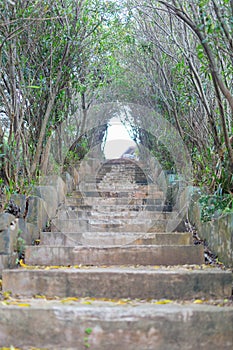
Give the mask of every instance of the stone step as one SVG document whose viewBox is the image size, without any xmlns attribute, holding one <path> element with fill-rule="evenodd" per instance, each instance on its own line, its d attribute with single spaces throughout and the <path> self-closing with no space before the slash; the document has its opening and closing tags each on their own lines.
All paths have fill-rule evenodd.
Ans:
<svg viewBox="0 0 233 350">
<path fill-rule="evenodd" d="M 94 231 L 103 232 L 107 231 L 116 232 L 145 232 L 163 232 L 170 231 L 170 226 L 175 230 L 180 221 L 176 219 L 172 220 L 169 220 L 169 226 L 168 226 L 168 221 L 163 219 L 159 220 L 153 220 L 138 218 L 134 219 L 113 219 L 97 220 L 91 219 L 87 220 L 83 219 L 66 219 L 68 220 L 54 219 L 52 220 L 51 229 L 52 231 L 67 232 L 96 232 Z"/>
<path fill-rule="evenodd" d="M 108 184 L 104 184 L 102 187 L 103 184 L 98 184 L 96 187 L 93 183 L 93 188 L 84 192 L 81 189 L 72 192 L 72 196 L 76 197 L 83 196 L 83 192 L 86 196 L 91 196 L 95 197 L 99 192 L 108 194 L 109 192 L 113 192 L 115 187 L 116 187 L 118 195 L 125 196 L 129 195 L 129 191 L 127 190 L 133 187 L 133 192 L 137 192 L 147 194 L 145 193 L 153 194 L 156 196 L 164 196 L 164 191 L 160 190 L 157 185 L 148 185 L 132 184 L 128 187 L 127 188 L 127 184 L 121 183 L 123 184 L 109 184 L 107 189 L 105 189 L 106 185 Z M 104 187 L 105 188 L 104 189 L 101 188 Z"/>
<path fill-rule="evenodd" d="M 90 197 L 80 198 L 70 197 L 66 199 L 65 203 L 69 205 L 70 204 L 74 204 L 79 205 L 83 204 L 96 205 L 110 205 L 114 206 L 123 205 L 140 205 L 142 204 L 147 205 L 158 206 L 162 206 L 164 202 L 164 199 L 158 198 L 159 199 L 143 198 L 118 198 L 112 197 L 108 198 L 98 197 Z"/>
<path fill-rule="evenodd" d="M 69 233 L 53 232 L 40 232 L 40 245 L 61 246 L 75 246 L 79 245 L 102 246 L 125 245 L 131 244 L 136 245 L 192 245 L 192 235 L 189 233 L 181 233 L 177 232 L 173 233 L 148 233 L 144 234 L 136 232 L 122 232 L 124 233 L 100 232 Z"/>
<path fill-rule="evenodd" d="M 70 199 L 67 198 L 64 204 L 67 208 L 70 208 L 84 210 L 86 209 L 89 210 L 107 212 L 112 212 L 112 211 L 116 212 L 125 211 L 152 211 L 156 213 L 157 212 L 171 212 L 171 206 L 169 205 L 151 205 L 139 203 L 140 204 L 122 204 L 116 205 L 106 203 L 108 202 L 103 201 L 103 203 L 97 204 L 91 204 L 91 202 L 89 199 L 88 203 L 82 204 L 77 203 L 76 200 Z"/>
<path fill-rule="evenodd" d="M 81 193 L 72 193 L 72 196 L 67 197 L 69 198 L 80 199 L 84 198 L 88 198 L 90 197 L 95 199 L 98 198 L 104 199 L 113 198 L 123 198 L 130 199 L 134 198 L 138 199 L 142 199 L 146 198 L 147 200 L 150 199 L 162 199 L 166 198 L 164 192 L 160 191 L 149 193 L 142 191 L 131 191 L 127 190 L 123 191 L 118 191 L 112 186 L 107 190 L 92 191 L 88 191 Z"/>
<path fill-rule="evenodd" d="M 25 260 L 27 265 L 81 265 L 127 265 L 165 265 L 200 264 L 204 263 L 204 255 L 203 246 L 199 245 L 198 246 L 190 245 L 179 246 L 137 245 L 118 246 L 98 247 L 88 247 L 78 246 L 74 247 L 58 246 L 27 246 L 25 253 Z"/>
<path fill-rule="evenodd" d="M 123 184 L 125 183 L 126 185 L 131 184 L 135 184 L 135 185 L 139 184 L 143 186 L 144 185 L 146 185 L 146 179 L 140 179 L 136 180 L 135 178 L 135 174 L 126 174 L 121 172 L 118 172 L 114 173 L 109 173 L 105 175 L 102 179 L 98 177 L 96 179 L 97 185 L 108 184 L 110 183 Z"/>
<path fill-rule="evenodd" d="M 72 218 L 64 219 L 54 219 L 54 223 L 56 220 L 59 221 L 72 222 L 80 225 L 80 227 L 86 224 L 89 224 L 94 226 L 97 225 L 103 225 L 107 224 L 111 225 L 123 225 L 125 226 L 126 224 L 131 225 L 135 224 L 136 225 L 141 225 L 145 223 L 146 222 L 150 225 L 154 225 L 159 227 L 161 226 L 165 227 L 168 221 L 167 219 L 162 219 L 152 218 L 144 217 L 143 212 L 142 215 L 139 211 L 138 215 L 133 218 L 120 218 L 118 217 L 114 218 L 112 217 L 111 219 L 105 215 L 101 214 L 100 214 L 94 218 L 92 217 L 86 218 L 78 218 L 70 219 Z M 173 220 L 176 220 L 171 217 L 170 221 Z"/>
<path fill-rule="evenodd" d="M 106 298 L 162 299 L 162 298 L 174 300 L 207 299 L 230 298 L 232 290 L 232 275 L 231 271 L 223 271 L 219 269 L 185 269 L 179 268 L 173 269 L 142 267 L 137 268 L 129 267 L 89 267 L 83 267 L 79 268 L 69 267 L 71 268 L 31 269 L 21 268 L 3 271 L 3 292 L 10 292 L 12 296 L 29 297 L 37 295 L 43 295 L 49 298 L 60 297 L 83 297 Z"/>
<path fill-rule="evenodd" d="M 233 350 L 232 327 L 233 307 L 223 308 L 207 305 L 198 305 L 189 303 L 185 305 L 181 305 L 173 303 L 168 305 L 153 305 L 146 303 L 133 306 L 107 302 L 92 302 L 93 305 L 71 301 L 65 303 L 58 300 L 28 300 L 23 302 L 30 303 L 30 307 L 20 307 L 16 305 L 0 305 L 0 344 L 8 349 L 13 343 L 15 347 L 25 350 L 40 348 L 51 350 L 80 350 L 88 348 L 98 350 L 182 350 L 186 349 L 199 350 Z"/>
<path fill-rule="evenodd" d="M 85 182 L 80 182 L 78 187 L 81 192 L 97 190 L 95 189 L 101 187 L 111 191 L 112 189 L 112 188 L 111 184 L 106 184 L 98 183 L 96 180 L 96 179 L 91 180 L 85 179 Z M 145 184 L 144 182 L 139 182 L 135 184 L 137 185 L 135 186 L 144 187 L 148 187 L 148 191 L 151 192 L 155 192 L 159 190 L 159 186 L 158 185 L 153 183 L 149 184 Z M 119 180 L 118 178 L 118 183 L 116 182 L 115 184 L 119 190 L 121 187 L 124 191 L 125 188 L 125 185 L 123 181 L 122 184 L 119 184 Z"/>
<path fill-rule="evenodd" d="M 109 211 L 102 209 L 102 207 L 99 207 L 95 210 L 84 210 L 77 207 L 68 206 L 68 207 L 64 206 L 63 208 L 60 208 L 57 214 L 57 218 L 61 220 L 74 219 L 99 219 L 101 220 L 106 219 L 110 220 L 115 219 L 127 219 L 140 218 L 158 220 L 169 220 L 178 216 L 177 212 L 154 212 L 145 210 L 141 211 L 126 210 L 114 211 L 113 210 Z"/>
</svg>

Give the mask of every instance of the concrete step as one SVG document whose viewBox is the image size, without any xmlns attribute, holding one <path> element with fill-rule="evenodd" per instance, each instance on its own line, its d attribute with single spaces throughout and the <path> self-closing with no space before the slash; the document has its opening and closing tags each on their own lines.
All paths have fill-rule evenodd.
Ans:
<svg viewBox="0 0 233 350">
<path fill-rule="evenodd" d="M 135 215 L 139 212 L 143 215 L 144 215 L 148 218 L 167 219 L 171 219 L 171 215 L 172 217 L 176 217 L 178 216 L 178 212 L 174 210 L 175 211 L 167 211 L 162 209 L 165 208 L 160 206 L 140 205 L 121 205 L 115 206 L 103 204 L 104 205 L 93 205 L 90 211 L 91 213 L 92 211 L 93 215 L 100 213 L 101 213 L 109 215 L 114 215 L 114 213 L 118 214 L 116 215 L 129 213 L 132 215 L 136 214 Z M 72 210 L 82 211 L 83 210 L 83 206 L 77 207 L 79 206 L 66 206 L 66 208 L 72 208 Z M 86 212 L 90 212 L 87 209 Z"/>
<path fill-rule="evenodd" d="M 149 193 L 149 194 L 145 193 L 141 191 L 129 191 L 131 190 L 127 189 L 124 191 L 118 191 L 112 187 L 107 190 L 92 191 L 84 192 L 81 194 L 76 194 L 78 195 L 72 194 L 69 198 L 71 197 L 76 199 L 85 198 L 90 198 L 88 197 L 95 198 L 122 198 L 129 199 L 133 198 L 142 199 L 146 198 L 147 199 L 164 199 L 166 195 L 162 192 Z"/>
<path fill-rule="evenodd" d="M 232 329 L 233 307 L 223 308 L 207 305 L 197 305 L 193 304 L 181 305 L 173 303 L 168 305 L 153 305 L 146 303 L 134 306 L 128 305 L 119 305 L 115 303 L 97 302 L 92 305 L 72 301 L 64 303 L 59 300 L 30 300 L 24 300 L 24 304 L 29 303 L 31 307 L 20 307 L 16 305 L 0 305 L 0 342 L 1 346 L 9 348 L 13 343 L 15 347 L 25 350 L 36 348 L 51 350 L 83 350 L 88 348 L 98 350 L 185 350 L 189 349 L 196 350 L 232 350 L 233 346 Z"/>
<path fill-rule="evenodd" d="M 111 186 L 115 184 L 102 184 L 97 182 L 96 179 L 89 180 L 89 181 L 85 179 L 85 182 L 80 182 L 78 189 L 82 192 L 91 191 L 95 190 L 101 187 L 103 189 L 110 191 L 114 188 Z M 149 192 L 155 192 L 159 190 L 160 190 L 160 188 L 157 184 L 151 183 L 153 184 L 146 184 L 143 182 L 138 182 L 134 185 L 136 186 L 143 187 L 147 186 Z M 124 190 L 126 186 L 125 185 L 124 180 L 120 185 L 119 182 L 119 178 L 118 180 L 118 184 L 116 181 L 115 186 L 118 190 L 122 189 Z"/>
<path fill-rule="evenodd" d="M 95 232 L 73 233 L 49 232 L 41 232 L 40 237 L 40 244 L 50 246 L 75 246 L 79 245 L 92 246 L 102 246 L 125 245 L 131 244 L 136 245 L 192 245 L 192 235 L 189 233 L 181 233 L 177 232 L 171 233 L 149 233 L 127 232 L 120 233 L 120 232 L 115 233 L 109 232 Z"/>
<path fill-rule="evenodd" d="M 169 220 L 169 226 L 167 220 L 156 220 L 142 219 L 135 219 L 113 219 L 97 220 L 91 219 L 87 220 L 83 219 L 66 219 L 68 220 L 53 219 L 51 229 L 52 231 L 67 232 L 103 232 L 107 231 L 116 232 L 145 232 L 163 232 L 170 231 L 168 228 L 171 227 L 175 229 L 181 220 Z"/>
<path fill-rule="evenodd" d="M 49 298 L 58 297 L 83 297 L 106 298 L 162 299 L 162 298 L 174 300 L 207 299 L 230 298 L 232 290 L 232 275 L 231 271 L 223 271 L 219 269 L 209 269 L 205 270 L 197 269 L 185 269 L 179 268 L 173 269 L 142 267 L 138 268 L 128 267 L 99 267 L 63 268 L 39 269 L 38 267 L 34 269 L 29 269 L 21 268 L 3 271 L 3 292 L 10 291 L 12 296 L 29 297 L 37 295 L 43 295 Z"/>
<path fill-rule="evenodd" d="M 175 212 L 154 212 L 145 210 L 141 211 L 131 210 L 124 210 L 116 211 L 118 210 L 104 211 L 101 206 L 94 210 L 83 210 L 78 207 L 74 207 L 70 206 L 68 207 L 64 207 L 59 210 L 57 214 L 57 218 L 61 220 L 74 219 L 99 219 L 101 220 L 106 219 L 110 220 L 115 219 L 129 219 L 140 218 L 158 220 L 169 220 L 176 217 L 178 214 Z"/>
<path fill-rule="evenodd" d="M 138 186 L 138 185 L 130 187 L 122 184 L 122 186 L 115 186 L 111 184 L 110 183 L 106 189 L 106 186 L 102 187 L 98 187 L 94 189 L 87 191 L 80 191 L 80 190 L 72 192 L 72 197 L 79 198 L 83 196 L 90 197 L 97 197 L 101 195 L 106 197 L 115 193 L 117 197 L 128 197 L 133 195 L 142 196 L 150 195 L 152 199 L 153 198 L 164 198 L 165 195 L 163 191 L 156 189 L 153 187 Z"/>
<path fill-rule="evenodd" d="M 80 204 L 71 198 L 67 198 L 64 204 L 67 207 L 71 207 L 74 209 L 76 208 L 82 210 L 88 209 L 86 210 L 101 211 L 110 212 L 115 211 L 113 212 L 119 211 L 117 212 L 124 211 L 143 211 L 164 212 L 171 212 L 170 207 L 170 206 L 163 204 L 164 205 L 159 205 L 137 204 L 121 204 L 117 205 L 109 204 L 105 201 L 103 199 L 103 203 L 95 204 L 91 203 L 91 201 L 88 201 L 88 203 L 84 203 Z"/>
<path fill-rule="evenodd" d="M 130 184 L 130 186 L 133 185 L 140 190 L 150 192 L 154 192 L 161 191 L 161 190 L 157 184 L 153 183 L 146 183 L 148 184 L 137 182 L 132 184 Z M 113 188 L 110 184 L 101 182 L 99 183 L 94 183 L 93 181 L 92 186 L 96 186 L 97 189 L 104 188 L 105 188 L 108 190 L 112 191 Z M 119 176 L 118 179 L 117 183 L 115 183 L 115 184 L 118 189 L 118 186 L 123 187 L 124 190 L 124 185 L 126 186 L 129 184 L 124 182 L 126 181 L 119 182 Z"/>
<path fill-rule="evenodd" d="M 82 194 L 78 194 L 72 193 L 72 197 L 74 198 L 89 197 L 94 197 L 92 198 L 101 197 L 105 198 L 109 197 L 122 198 L 127 198 L 132 197 L 135 193 L 135 195 L 139 192 L 137 191 L 132 191 L 132 194 L 131 192 L 128 188 L 124 191 L 118 191 L 112 187 L 106 190 L 90 191 L 89 191 Z M 160 194 L 161 193 L 156 193 L 153 198 L 164 198 L 164 195 Z M 140 193 L 141 197 L 143 198 L 147 197 L 146 193 Z"/>
<path fill-rule="evenodd" d="M 78 205 L 84 204 L 99 205 L 111 205 L 115 206 L 122 205 L 141 205 L 139 204 L 158 206 L 163 204 L 164 200 L 160 198 L 150 199 L 152 198 L 119 198 L 109 197 L 111 198 L 105 197 L 107 198 L 101 197 L 88 197 L 82 198 L 68 197 L 65 203 L 69 205 L 75 204 Z"/>
<path fill-rule="evenodd" d="M 135 245 L 119 246 L 97 247 L 88 247 L 78 246 L 74 247 L 56 246 L 26 246 L 25 257 L 26 264 L 33 265 L 99 265 L 97 266 L 106 265 L 165 265 L 200 264 L 204 263 L 204 255 L 203 246 L 186 245 L 182 246 L 165 246 L 147 245 L 143 246 Z"/>
</svg>

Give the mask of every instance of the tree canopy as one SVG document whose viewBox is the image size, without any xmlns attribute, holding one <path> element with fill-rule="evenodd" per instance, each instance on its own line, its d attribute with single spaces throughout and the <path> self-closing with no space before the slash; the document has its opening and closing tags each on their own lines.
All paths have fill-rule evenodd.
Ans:
<svg viewBox="0 0 233 350">
<path fill-rule="evenodd" d="M 90 107 L 94 104 L 118 100 L 127 103 L 137 103 L 153 109 L 174 126 L 188 149 L 193 164 L 195 184 L 204 186 L 213 192 L 232 193 L 233 187 L 233 0 L 195 0 L 191 1 L 175 0 L 127 0 L 123 1 L 101 0 L 56 0 L 48 1 L 29 0 L 5 1 L 0 3 L 0 118 L 0 144 L 1 178 L 6 182 L 14 181 L 17 186 L 21 185 L 22 180 L 31 181 L 39 174 L 47 174 L 52 142 L 57 144 L 58 151 L 53 156 L 55 164 L 60 164 L 68 146 L 82 135 L 88 122 L 88 114 Z M 172 163 L 158 140 L 149 140 L 149 133 L 144 133 L 131 123 L 135 138 L 142 139 L 146 137 L 151 151 L 167 167 L 172 167 Z"/>
</svg>

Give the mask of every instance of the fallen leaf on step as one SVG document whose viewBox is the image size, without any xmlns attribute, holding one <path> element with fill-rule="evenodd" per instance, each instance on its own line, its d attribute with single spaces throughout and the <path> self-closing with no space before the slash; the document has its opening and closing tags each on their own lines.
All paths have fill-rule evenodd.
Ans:
<svg viewBox="0 0 233 350">
<path fill-rule="evenodd" d="M 92 304 L 91 301 L 82 301 L 81 304 L 87 305 L 91 305 Z"/>
<path fill-rule="evenodd" d="M 20 307 L 28 307 L 32 306 L 28 303 L 17 303 L 13 304 L 16 305 Z"/>
<path fill-rule="evenodd" d="M 79 299 L 75 297 L 68 297 L 63 299 L 62 298 L 61 303 L 68 303 L 74 301 L 78 301 Z"/>
<path fill-rule="evenodd" d="M 198 299 L 193 302 L 195 304 L 202 304 L 203 302 L 203 300 Z"/>
<path fill-rule="evenodd" d="M 29 307 L 32 306 L 28 303 L 21 303 L 17 301 L 13 301 L 15 300 L 11 301 L 2 301 L 2 305 L 14 306 L 25 307 Z"/>
<path fill-rule="evenodd" d="M 4 301 L 5 300 L 10 299 L 11 295 L 11 292 L 10 291 L 7 291 L 3 292 Z"/>
<path fill-rule="evenodd" d="M 20 259 L 19 263 L 21 267 L 27 267 L 27 266 L 23 261 L 23 259 Z"/>
<path fill-rule="evenodd" d="M 49 268 L 47 269 L 59 269 L 63 267 L 61 266 L 49 266 L 45 269 Z"/>
<path fill-rule="evenodd" d="M 159 305 L 167 304 L 172 303 L 172 300 L 160 300 L 155 302 L 154 303 L 154 304 Z"/>
<path fill-rule="evenodd" d="M 39 299 L 46 299 L 46 296 L 42 295 L 35 295 L 34 298 Z"/>
</svg>

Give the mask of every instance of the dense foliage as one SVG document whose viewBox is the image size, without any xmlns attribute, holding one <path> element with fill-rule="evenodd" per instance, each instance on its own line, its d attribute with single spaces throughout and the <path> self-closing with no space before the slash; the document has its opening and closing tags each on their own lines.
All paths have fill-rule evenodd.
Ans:
<svg viewBox="0 0 233 350">
<path fill-rule="evenodd" d="M 57 150 L 53 157 L 58 165 L 63 161 L 69 139 L 78 140 L 88 122 L 88 112 L 90 105 L 98 101 L 103 102 L 117 100 L 143 104 L 156 110 L 177 129 L 192 158 L 195 184 L 204 186 L 211 192 L 232 194 L 233 188 L 233 8 L 233 0 L 195 0 L 191 1 L 177 0 L 130 0 L 120 1 L 88 0 L 29 1 L 25 0 L 13 1 L 1 1 L 0 38 L 0 142 L 1 176 L 8 184 L 12 181 L 19 186 L 22 179 L 32 180 L 39 173 L 47 173 L 51 142 L 57 143 Z M 155 140 L 150 143 L 152 151 L 167 168 L 173 165 L 163 147 Z M 134 135 L 138 139 L 146 137 L 135 128 Z"/>
<path fill-rule="evenodd" d="M 0 134 L 1 154 L 1 176 L 9 183 L 11 179 L 17 184 L 24 178 L 31 179 L 41 173 L 47 173 L 51 142 L 59 133 L 61 125 L 66 120 L 68 128 L 70 117 L 74 119 L 76 126 L 75 130 L 67 128 L 67 132 L 81 134 L 86 122 L 88 109 L 98 95 L 102 87 L 110 83 L 116 66 L 114 52 L 121 44 L 120 39 L 124 37 L 124 24 L 119 16 L 121 8 L 112 1 L 95 0 L 37 1 L 18 0 L 14 2 L 2 1 L 0 7 L 0 88 L 1 124 Z M 63 145 L 58 143 L 60 154 Z"/>
<path fill-rule="evenodd" d="M 196 0 L 192 1 L 159 1 L 151 0 L 147 1 L 133 0 L 128 2 L 133 18 L 134 40 L 128 51 L 129 71 L 127 79 L 134 87 L 134 98 L 145 101 L 158 111 L 176 127 L 188 149 L 193 161 L 195 183 L 205 185 L 211 192 L 222 190 L 230 194 L 233 189 L 233 66 L 233 1 Z"/>
</svg>

